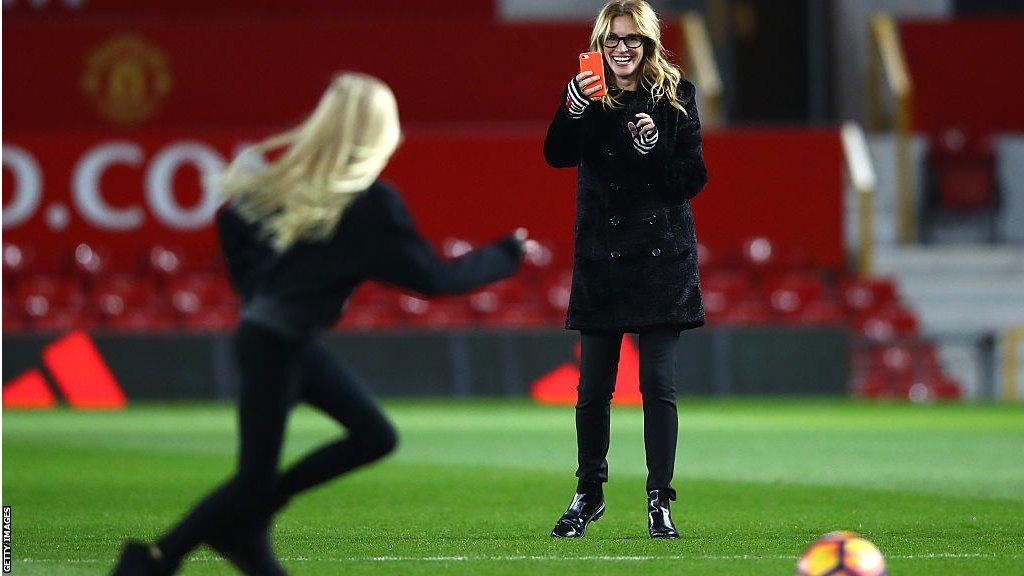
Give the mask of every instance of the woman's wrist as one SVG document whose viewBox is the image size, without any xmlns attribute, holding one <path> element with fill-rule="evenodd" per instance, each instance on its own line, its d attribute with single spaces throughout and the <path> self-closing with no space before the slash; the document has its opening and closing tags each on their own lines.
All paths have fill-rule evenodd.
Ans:
<svg viewBox="0 0 1024 576">
<path fill-rule="evenodd" d="M 634 148 L 641 154 L 646 155 L 656 146 L 659 136 L 656 128 L 652 130 L 639 133 L 633 139 Z"/>
<path fill-rule="evenodd" d="M 570 116 L 576 119 L 581 117 L 591 102 L 589 98 L 585 95 L 577 82 L 575 77 L 568 82 L 566 106 L 569 112 Z"/>
</svg>

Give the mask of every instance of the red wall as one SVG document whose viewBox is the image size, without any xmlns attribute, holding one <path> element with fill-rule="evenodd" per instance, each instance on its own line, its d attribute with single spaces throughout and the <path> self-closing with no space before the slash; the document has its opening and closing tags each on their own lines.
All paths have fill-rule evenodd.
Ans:
<svg viewBox="0 0 1024 576">
<path fill-rule="evenodd" d="M 403 121 L 409 124 L 460 122 L 496 124 L 548 120 L 558 102 L 561 89 L 578 69 L 577 54 L 587 47 L 591 27 L 585 24 L 499 24 L 484 20 L 439 21 L 322 19 L 254 20 L 211 18 L 193 21 L 138 19 L 115 23 L 108 19 L 56 22 L 5 23 L 3 38 L 4 124 L 11 128 L 163 128 L 266 127 L 296 122 L 312 109 L 335 71 L 351 68 L 378 76 L 391 85 L 401 105 Z M 97 97 L 87 88 L 89 77 L 97 79 L 99 92 L 105 94 L 113 71 L 119 64 L 140 79 L 140 87 L 117 106 L 111 97 Z M 150 103 L 154 110 L 130 126 L 113 122 L 102 113 L 103 105 L 123 109 Z M 129 34 L 143 39 L 146 44 L 95 60 L 109 41 Z M 667 25 L 665 33 L 670 47 L 680 43 L 679 28 Z M 156 77 L 168 78 L 165 91 L 156 87 Z"/>
<path fill-rule="evenodd" d="M 456 17 L 491 18 L 494 12 L 493 0 L 446 0 L 442 2 L 425 2 L 421 0 L 374 0 L 370 2 L 363 0 L 42 0 L 5 0 L 4 5 L 4 18 L 22 18 L 43 17 L 87 18 L 100 17 L 133 18 L 156 16 L 162 17 L 173 16 L 194 18 L 218 15 L 230 15 L 234 18 L 260 16 L 293 16 L 297 14 L 321 14 L 344 18 L 360 17 L 391 18 Z"/>
<path fill-rule="evenodd" d="M 1024 108 L 1021 104 L 1024 93 L 1024 75 L 1021 70 L 1024 59 L 1024 18 L 1003 18 L 996 19 L 975 19 L 908 21 L 901 23 L 900 31 L 913 85 L 913 116 L 915 130 L 935 131 L 945 127 L 961 127 L 979 133 L 998 131 L 1024 131 Z"/>
<path fill-rule="evenodd" d="M 105 133 L 73 133 L 14 132 L 5 135 L 4 210 L 31 179 L 11 173 L 12 144 L 22 149 L 37 163 L 40 194 L 30 218 L 20 225 L 5 226 L 4 239 L 55 251 L 65 251 L 83 240 L 113 247 L 126 259 L 156 241 L 208 250 L 214 241 L 207 223 L 214 207 L 200 187 L 200 165 L 205 157 L 212 171 L 242 142 L 258 134 L 210 131 L 194 133 L 153 131 L 116 141 Z M 576 170 L 549 168 L 541 155 L 543 126 L 517 131 L 459 132 L 412 132 L 384 175 L 400 186 L 425 234 L 437 241 L 449 234 L 475 241 L 489 240 L 524 224 L 537 237 L 552 243 L 559 261 L 570 262 Z M 834 269 L 843 266 L 842 231 L 843 166 L 838 134 L 833 130 L 745 130 L 707 134 L 705 149 L 711 182 L 695 203 L 699 239 L 721 255 L 752 235 L 767 235 L 785 246 L 801 248 L 814 264 Z M 98 170 L 98 197 L 84 176 L 90 158 L 99 160 L 104 146 L 120 143 L 129 155 Z M 86 215 L 135 208 L 142 220 L 124 230 L 114 230 L 87 219 Z M 65 228 L 53 228 L 46 215 L 56 203 L 69 208 L 70 220 Z M 187 218 L 197 219 L 198 227 L 189 228 Z M 179 224 L 166 216 L 178 213 Z"/>
</svg>

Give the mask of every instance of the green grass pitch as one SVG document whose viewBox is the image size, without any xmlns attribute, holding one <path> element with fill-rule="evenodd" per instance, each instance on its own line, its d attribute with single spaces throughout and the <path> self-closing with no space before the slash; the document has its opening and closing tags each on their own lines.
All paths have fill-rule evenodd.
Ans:
<svg viewBox="0 0 1024 576">
<path fill-rule="evenodd" d="M 798 553 L 816 536 L 835 529 L 854 529 L 874 541 L 887 556 L 891 575 L 1024 575 L 1024 407 L 985 405 L 871 405 L 848 401 L 682 400 L 674 514 L 683 536 L 680 541 L 650 541 L 646 536 L 642 415 L 637 408 L 614 408 L 607 515 L 580 541 L 553 541 L 547 535 L 574 490 L 575 437 L 572 407 L 538 407 L 523 401 L 404 401 L 387 403 L 403 438 L 394 457 L 298 498 L 279 519 L 275 532 L 276 547 L 286 566 L 296 575 L 373 574 L 583 574 L 792 575 Z M 231 470 L 236 444 L 232 406 L 225 405 L 135 406 L 125 412 L 5 412 L 3 422 L 3 503 L 12 506 L 14 574 L 53 575 L 105 574 L 125 537 L 153 538 Z M 286 448 L 287 461 L 340 432 L 331 422 L 310 410 L 298 410 L 291 419 Z M 229 565 L 204 548 L 185 563 L 185 575 L 230 574 Z"/>
</svg>

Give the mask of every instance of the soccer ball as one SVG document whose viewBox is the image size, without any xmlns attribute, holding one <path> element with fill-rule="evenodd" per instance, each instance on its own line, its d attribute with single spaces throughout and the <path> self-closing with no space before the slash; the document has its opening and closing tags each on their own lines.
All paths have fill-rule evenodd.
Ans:
<svg viewBox="0 0 1024 576">
<path fill-rule="evenodd" d="M 886 576 L 886 569 L 883 555 L 876 546 L 856 533 L 848 531 L 836 531 L 825 535 L 808 546 L 799 558 L 797 569 L 797 576 Z"/>
</svg>

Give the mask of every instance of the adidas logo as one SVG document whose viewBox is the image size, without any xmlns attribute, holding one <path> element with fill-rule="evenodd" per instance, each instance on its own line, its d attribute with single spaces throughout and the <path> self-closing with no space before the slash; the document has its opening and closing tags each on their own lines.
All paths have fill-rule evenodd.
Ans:
<svg viewBox="0 0 1024 576">
<path fill-rule="evenodd" d="M 57 389 L 71 407 L 83 409 L 117 409 L 126 406 L 127 398 L 93 342 L 85 332 L 74 331 L 43 348 L 43 363 Z M 3 408 L 52 408 L 58 404 L 58 397 L 48 382 L 43 370 L 33 368 L 3 384 Z"/>
<path fill-rule="evenodd" d="M 576 363 L 565 363 L 533 382 L 531 386 L 531 396 L 538 402 L 548 404 L 575 404 L 577 399 L 577 387 L 580 376 L 579 365 L 581 354 L 581 345 L 577 343 L 574 349 Z M 627 335 L 622 338 L 613 403 L 619 405 L 642 405 L 642 400 L 639 383 L 639 352 L 631 336 Z"/>
</svg>

